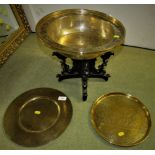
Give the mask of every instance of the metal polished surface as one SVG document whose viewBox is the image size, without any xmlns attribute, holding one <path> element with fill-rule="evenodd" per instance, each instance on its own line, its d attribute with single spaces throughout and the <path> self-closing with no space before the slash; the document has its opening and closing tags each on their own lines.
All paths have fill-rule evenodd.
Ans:
<svg viewBox="0 0 155 155">
<path fill-rule="evenodd" d="M 6 134 L 10 137 L 11 140 L 18 144 L 25 146 L 38 146 L 46 143 L 56 138 L 65 130 L 69 123 L 71 119 L 72 115 L 72 106 L 70 100 L 63 93 L 51 88 L 38 88 L 26 92 L 21 95 L 14 100 L 9 106 L 5 114 L 3 123 Z"/>
<path fill-rule="evenodd" d="M 151 124 L 151 120 L 150 115 L 148 110 L 138 99 L 134 97 L 129 94 L 119 93 L 109 93 L 109 94 L 99 97 L 94 103 L 91 109 L 91 121 L 93 126 L 99 135 L 109 142 L 109 143 L 121 146 L 132 146 L 138 144 L 144 140 L 148 135 L 150 130 Z"/>
<path fill-rule="evenodd" d="M 90 59 L 95 58 L 101 55 L 107 51 L 111 51 L 115 47 L 123 43 L 125 35 L 125 29 L 121 22 L 114 18 L 101 12 L 91 10 L 81 9 L 68 9 L 54 12 L 42 18 L 38 23 L 36 27 L 36 31 L 38 36 L 43 42 L 47 46 L 59 52 L 64 55 L 74 59 Z"/>
</svg>

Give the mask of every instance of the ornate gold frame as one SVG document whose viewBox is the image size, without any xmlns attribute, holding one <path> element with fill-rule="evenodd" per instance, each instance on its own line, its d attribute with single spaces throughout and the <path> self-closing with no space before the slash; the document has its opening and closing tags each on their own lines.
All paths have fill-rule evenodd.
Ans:
<svg viewBox="0 0 155 155">
<path fill-rule="evenodd" d="M 13 34 L 12 33 L 6 42 L 2 43 L 2 45 L 0 45 L 0 66 L 6 62 L 6 61 L 9 57 L 17 48 L 24 40 L 28 35 L 31 31 L 30 27 L 26 18 L 25 14 L 23 10 L 22 5 L 17 4 L 11 5 L 10 6 L 14 14 L 19 25 L 18 31 L 17 29 Z"/>
</svg>

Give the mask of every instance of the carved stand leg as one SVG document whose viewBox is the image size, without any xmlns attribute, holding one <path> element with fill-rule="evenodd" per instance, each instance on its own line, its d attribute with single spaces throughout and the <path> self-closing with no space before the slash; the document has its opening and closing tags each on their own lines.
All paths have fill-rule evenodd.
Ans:
<svg viewBox="0 0 155 155">
<path fill-rule="evenodd" d="M 83 97 L 83 101 L 86 101 L 87 99 L 87 76 L 82 76 L 82 89 Z"/>
<path fill-rule="evenodd" d="M 109 74 L 106 74 L 106 70 L 105 72 L 104 68 L 107 64 L 108 60 L 109 59 L 111 55 L 115 55 L 111 52 L 108 52 L 101 56 L 102 60 L 103 61 L 101 65 L 99 65 L 96 69 L 95 66 L 96 59 L 86 60 L 78 60 L 72 59 L 73 63 L 73 64 L 72 68 L 68 67 L 70 66 L 66 64 L 66 57 L 56 52 L 55 52 L 52 54 L 56 56 L 60 59 L 62 70 L 60 74 L 57 74 L 58 80 L 59 81 L 61 81 L 65 79 L 74 78 L 81 78 L 82 80 L 82 87 L 83 97 L 83 101 L 87 100 L 87 84 L 88 78 L 101 78 L 107 81 L 110 76 Z"/>
</svg>

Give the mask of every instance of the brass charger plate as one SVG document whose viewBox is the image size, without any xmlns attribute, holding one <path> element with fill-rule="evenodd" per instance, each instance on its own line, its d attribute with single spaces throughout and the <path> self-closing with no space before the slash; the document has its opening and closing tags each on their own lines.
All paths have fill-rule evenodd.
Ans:
<svg viewBox="0 0 155 155">
<path fill-rule="evenodd" d="M 49 14 L 42 18 L 38 23 L 36 27 L 36 32 L 39 38 L 45 45 L 54 50 L 64 55 L 73 59 L 92 59 L 102 55 L 106 52 L 113 50 L 117 46 L 118 46 L 124 42 L 125 34 L 125 29 L 123 25 L 120 21 L 115 18 L 104 13 L 92 10 L 82 9 L 67 9 L 65 10 L 60 10 Z"/>
<path fill-rule="evenodd" d="M 18 144 L 25 146 L 38 146 L 46 143 L 56 138 L 65 130 L 69 123 L 71 119 L 72 115 L 72 107 L 71 103 L 69 99 L 66 95 L 59 91 L 54 89 L 48 88 L 38 88 L 27 91 L 19 96 L 10 104 L 5 113 L 3 122 L 5 131 L 8 136 L 9 136 L 11 140 Z"/>
<path fill-rule="evenodd" d="M 92 106 L 91 111 L 91 121 L 93 126 L 96 130 L 99 135 L 107 141 L 112 144 L 118 145 L 121 146 L 132 146 L 137 144 L 141 142 L 146 138 L 149 133 L 151 125 L 151 120 L 149 112 L 145 105 L 136 98 L 128 94 L 121 93 L 117 92 L 119 93 L 110 93 L 102 96 L 97 99 Z"/>
</svg>

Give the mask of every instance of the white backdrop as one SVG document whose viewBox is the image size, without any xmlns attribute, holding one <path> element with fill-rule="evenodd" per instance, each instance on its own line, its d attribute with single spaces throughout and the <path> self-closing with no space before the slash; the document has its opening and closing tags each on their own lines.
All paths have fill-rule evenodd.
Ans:
<svg viewBox="0 0 155 155">
<path fill-rule="evenodd" d="M 137 5 L 133 4 L 133 5 L 120 4 L 114 5 L 115 4 L 110 5 L 102 4 L 84 4 L 86 5 L 80 4 L 48 4 L 44 5 L 34 4 L 25 4 L 27 5 L 23 5 L 24 10 L 26 14 L 32 30 L 33 31 L 35 32 L 35 27 L 38 21 L 44 16 L 54 11 L 63 9 L 72 8 L 83 8 L 95 10 L 104 12 L 105 13 L 109 14 L 118 19 L 122 22 L 126 29 L 126 35 L 125 44 L 135 46 L 143 47 L 148 48 L 155 49 L 155 5 Z"/>
</svg>

